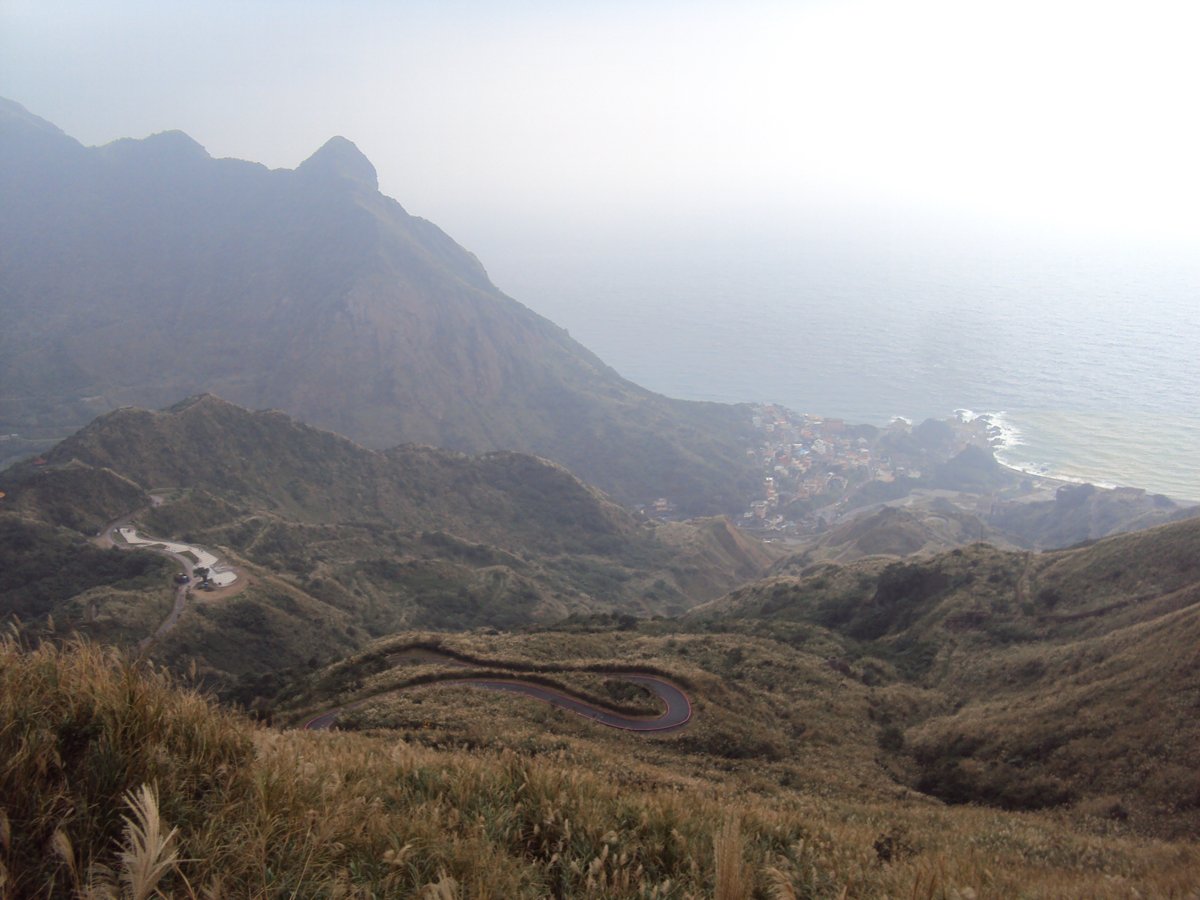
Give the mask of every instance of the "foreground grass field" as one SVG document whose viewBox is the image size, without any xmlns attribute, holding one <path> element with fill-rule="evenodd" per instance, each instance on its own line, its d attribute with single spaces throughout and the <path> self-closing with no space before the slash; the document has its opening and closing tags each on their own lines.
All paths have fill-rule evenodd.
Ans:
<svg viewBox="0 0 1200 900">
<path fill-rule="evenodd" d="M 83 643 L 27 650 L 6 639 L 0 646 L 0 874 L 5 896 L 490 897 L 1190 897 L 1200 888 L 1200 853 L 1194 843 L 1160 841 L 1120 833 L 1107 819 L 1081 823 L 1056 815 L 946 806 L 903 790 L 853 790 L 854 762 L 835 775 L 826 791 L 768 782 L 769 767 L 707 752 L 702 731 L 654 739 L 607 735 L 547 711 L 503 710 L 520 698 L 476 696 L 470 742 L 430 728 L 421 740 L 404 740 L 403 732 L 311 733 L 270 729 L 219 708 L 160 672 Z M 775 760 L 773 766 L 832 766 L 836 753 L 814 752 L 811 759 Z M 709 699 L 706 710 L 712 729 L 725 701 Z M 710 690 L 697 666 L 695 691 Z M 687 757 L 691 764 L 676 771 L 666 763 Z M 441 688 L 428 688 L 424 703 L 431 706 Z"/>
</svg>

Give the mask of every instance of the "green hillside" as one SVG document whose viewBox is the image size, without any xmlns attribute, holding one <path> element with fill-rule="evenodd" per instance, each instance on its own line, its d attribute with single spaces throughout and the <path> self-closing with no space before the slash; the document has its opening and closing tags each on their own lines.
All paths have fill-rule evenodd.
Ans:
<svg viewBox="0 0 1200 900">
<path fill-rule="evenodd" d="M 1187 897 L 1196 889 L 1200 858 L 1193 840 L 1164 841 L 1140 835 L 1121 819 L 945 805 L 892 783 L 877 758 L 872 690 L 830 668 L 818 656 L 797 654 L 772 641 L 737 636 L 615 639 L 548 636 L 523 641 L 450 640 L 464 648 L 487 645 L 495 662 L 529 656 L 564 663 L 596 653 L 626 657 L 631 666 L 653 658 L 686 680 L 700 716 L 692 728 L 659 738 L 618 733 L 519 698 L 446 685 L 411 689 L 361 712 L 365 733 L 278 731 L 224 712 L 160 674 L 83 644 L 25 650 L 0 640 L 0 715 L 13 725 L 0 731 L 0 819 L 4 824 L 0 871 L 7 892 L 19 896 L 70 897 L 128 890 L 176 896 L 660 897 L 936 897 Z"/>
<path fill-rule="evenodd" d="M 207 394 L 159 413 L 126 408 L 103 416 L 35 462 L 21 463 L 0 475 L 7 515 L 57 546 L 72 542 L 80 554 L 98 553 L 81 538 L 46 528 L 55 525 L 91 536 L 110 521 L 131 515 L 146 534 L 208 546 L 244 572 L 234 589 L 207 594 L 197 591 L 176 627 L 153 646 L 160 659 L 195 662 L 217 677 L 260 673 L 350 651 L 371 637 L 411 627 L 513 627 L 594 612 L 634 615 L 676 614 L 765 571 L 775 554 L 718 519 L 658 526 L 641 521 L 552 462 L 509 452 L 474 457 L 417 445 L 376 452 L 273 412 L 252 413 Z M 89 631 L 106 613 L 68 593 L 32 608 L 16 594 L 0 594 L 0 611 L 54 617 L 58 627 Z M 138 619 L 122 637 L 130 645 L 154 630 Z M 33 547 L 29 566 L 42 565 L 48 555 Z M 165 582 L 152 608 L 171 593 Z"/>
<path fill-rule="evenodd" d="M 831 531 L 826 553 L 921 539 L 925 556 L 865 556 L 842 563 L 780 554 L 719 520 L 645 524 L 551 463 L 507 453 L 472 457 L 416 446 L 376 452 L 273 413 L 252 413 L 207 395 L 163 411 L 118 410 L 44 455 L 2 473 L 0 605 L 22 619 L 0 652 L 0 782 L 0 876 L 17 896 L 74 896 L 143 877 L 171 896 L 395 895 L 481 897 L 1189 897 L 1198 887 L 1200 688 L 1200 519 L 1048 552 L 1010 551 L 979 543 L 934 554 L 938 532 L 921 519 L 888 510 Z M 91 525 L 132 512 L 144 532 L 209 546 L 239 570 L 235 587 L 191 596 L 176 626 L 151 643 L 139 663 L 64 636 L 74 631 L 132 649 L 164 619 L 175 586 L 160 555 L 94 546 Z M 686 727 L 658 735 L 631 734 L 522 696 L 463 685 L 473 673 L 526 680 L 622 715 L 654 715 L 656 701 L 623 672 L 664 676 L 685 691 L 693 715 Z M 175 685 L 149 656 L 255 714 L 257 726 Z M 155 851 L 126 823 L 139 817 L 179 831 Z M 345 706 L 333 733 L 276 730 Z M 972 525 L 947 516 L 943 530 Z"/>
</svg>

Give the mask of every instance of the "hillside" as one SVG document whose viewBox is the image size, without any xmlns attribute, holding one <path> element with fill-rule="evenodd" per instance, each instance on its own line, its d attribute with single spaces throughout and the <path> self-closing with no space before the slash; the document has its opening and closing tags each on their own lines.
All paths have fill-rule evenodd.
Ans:
<svg viewBox="0 0 1200 900">
<path fill-rule="evenodd" d="M 1020 502 L 999 502 L 991 510 L 987 523 L 999 533 L 1005 535 L 1019 545 L 1032 548 L 1059 548 L 1124 532 L 1148 528 L 1200 514 L 1200 507 L 1191 503 L 1179 503 L 1161 495 L 1154 495 L 1137 488 L 1104 489 L 1090 484 L 1064 484 L 1056 489 L 1052 498 Z"/>
<path fill-rule="evenodd" d="M 756 484 L 744 454 L 752 429 L 747 408 L 668 400 L 621 378 L 562 330 L 494 288 L 478 260 L 428 221 L 412 216 L 378 190 L 375 169 L 350 141 L 335 137 L 295 170 L 270 170 L 254 163 L 211 157 L 179 131 L 89 149 L 10 101 L 0 103 L 0 314 L 6 323 L 0 338 L 0 432 L 18 434 L 0 449 L 28 453 L 34 437 L 62 436 L 103 412 L 126 405 L 158 408 L 207 390 L 250 408 L 275 407 L 376 449 L 414 441 L 466 452 L 517 450 L 553 459 L 627 504 L 667 496 L 686 514 L 739 511 Z"/>
<path fill-rule="evenodd" d="M 884 506 L 849 517 L 813 538 L 791 542 L 803 548 L 776 564 L 778 568 L 800 570 L 818 561 L 847 562 L 866 557 L 885 556 L 900 558 L 931 555 L 971 543 L 985 533 L 993 543 L 1003 543 L 977 517 L 939 496 L 927 505 Z"/>
<path fill-rule="evenodd" d="M 1051 552 L 1007 551 L 981 543 L 903 561 L 873 554 L 844 563 L 782 559 L 770 574 L 677 618 L 628 616 L 672 608 L 673 598 L 762 575 L 776 555 L 720 519 L 647 526 L 552 464 L 509 454 L 473 458 L 423 447 L 374 452 L 276 413 L 253 413 L 206 395 L 164 411 L 122 410 L 104 416 L 45 456 L 2 473 L 0 602 L 55 623 L 20 630 L 38 649 L 0 641 L 0 756 L 0 821 L 6 823 L 0 874 L 18 895 L 71 896 L 135 877 L 136 839 L 121 816 L 157 820 L 178 831 L 159 855 L 158 885 L 169 895 L 331 893 L 435 896 L 1190 897 L 1200 886 L 1200 754 L 1200 519 Z M 176 628 L 150 647 L 150 655 L 257 714 L 258 726 L 172 683 L 163 670 L 60 636 L 70 629 L 129 646 L 165 612 L 169 568 L 152 552 L 96 549 L 58 522 L 86 528 L 134 496 L 141 527 L 218 548 L 246 577 L 238 593 L 196 594 Z M 686 694 L 691 720 L 664 734 L 632 734 L 519 695 L 463 684 L 472 677 L 523 681 L 625 717 L 659 712 L 636 674 L 661 676 Z M 838 533 L 840 546 L 929 537 L 921 522 L 888 510 Z M 276 730 L 340 708 L 334 732 Z"/>
<path fill-rule="evenodd" d="M 1063 806 L 1124 821 L 1159 834 L 1200 835 L 1200 730 L 1192 713 L 1200 699 L 1200 521 L 1193 520 L 1106 539 L 1082 548 L 1037 554 L 1002 551 L 982 543 L 917 561 L 864 560 L 847 565 L 819 564 L 739 589 L 688 614 L 694 628 L 767 635 L 801 643 L 821 634 L 833 642 L 846 675 L 879 686 L 876 719 L 890 728 L 891 769 L 898 780 L 952 803 L 975 802 L 1019 809 Z M 918 689 L 918 694 L 896 695 L 895 684 Z"/>
<path fill-rule="evenodd" d="M 511 627 L 593 612 L 627 615 L 675 614 L 763 573 L 776 556 L 720 519 L 660 526 L 642 521 L 551 462 L 505 451 L 473 457 L 428 447 L 404 446 L 377 452 L 274 412 L 253 413 L 207 394 L 160 412 L 124 408 L 103 416 L 33 462 L 19 463 L 0 475 L 5 517 L 30 537 L 29 558 L 46 561 L 47 526 L 75 529 L 75 537 L 56 532 L 53 541 L 76 543 L 131 513 L 147 534 L 209 546 L 247 572 L 236 592 L 198 593 L 174 631 L 156 644 L 156 653 L 168 660 L 196 659 L 215 675 L 261 672 L 353 650 L 368 638 L 406 627 Z M 53 615 L 57 624 L 92 631 L 105 621 L 106 635 L 132 642 L 147 636 L 144 618 L 127 616 L 102 597 L 84 601 L 71 592 L 34 606 L 22 600 L 22 617 Z M 0 612 L 17 612 L 13 597 L 0 593 Z"/>
<path fill-rule="evenodd" d="M 69 897 L 115 893 L 123 880 L 132 889 L 179 897 L 319 895 L 461 897 L 843 897 L 1186 897 L 1198 886 L 1196 844 L 1146 839 L 1117 822 L 944 805 L 892 787 L 872 760 L 867 723 L 868 688 L 846 681 L 815 658 L 791 657 L 771 642 L 731 636 L 687 640 L 672 651 L 663 639 L 573 639 L 546 634 L 524 648 L 565 664 L 580 654 L 626 655 L 674 666 L 702 707 L 701 731 L 652 738 L 617 733 L 515 698 L 447 686 L 415 689 L 363 713 L 366 720 L 394 726 L 365 733 L 282 731 L 251 724 L 151 669 L 83 644 L 25 650 L 0 640 L 0 715 L 14 726 L 0 731 L 0 807 L 6 827 L 0 874 L 14 896 Z M 508 640 L 491 652 L 518 660 L 523 654 L 521 641 Z M 775 688 L 762 684 L 773 669 Z"/>
<path fill-rule="evenodd" d="M 673 402 L 629 384 L 557 328 L 496 290 L 475 258 L 378 191 L 375 169 L 350 141 L 336 137 L 292 172 L 218 159 L 177 131 L 88 149 L 19 107 L 0 99 L 0 459 L 27 455 L 0 474 L 0 897 L 346 897 L 931 898 L 1200 898 L 1200 508 L 1130 489 L 1105 490 L 1018 474 L 997 463 L 985 422 L 962 418 L 877 429 L 787 410 Z M 660 496 L 683 515 L 738 509 L 746 529 L 720 514 L 661 522 L 629 508 Z M 215 586 L 190 575 L 213 563 L 234 581 Z"/>
</svg>

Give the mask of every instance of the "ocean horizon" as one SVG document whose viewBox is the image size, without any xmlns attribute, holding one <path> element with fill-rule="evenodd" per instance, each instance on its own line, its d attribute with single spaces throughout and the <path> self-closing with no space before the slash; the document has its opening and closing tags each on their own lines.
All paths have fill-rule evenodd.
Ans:
<svg viewBox="0 0 1200 900">
<path fill-rule="evenodd" d="M 779 404 L 797 411 L 883 426 L 897 416 L 915 421 L 952 417 L 957 409 L 987 415 L 1003 429 L 996 457 L 1013 468 L 1074 481 L 1141 488 L 1185 500 L 1200 500 L 1200 264 L 1185 254 L 1096 246 L 957 241 L 859 241 L 804 235 L 791 242 L 650 242 L 593 240 L 531 249 L 514 245 L 498 247 L 482 259 L 499 288 L 557 323 L 624 376 L 649 389 L 681 399 Z"/>
</svg>

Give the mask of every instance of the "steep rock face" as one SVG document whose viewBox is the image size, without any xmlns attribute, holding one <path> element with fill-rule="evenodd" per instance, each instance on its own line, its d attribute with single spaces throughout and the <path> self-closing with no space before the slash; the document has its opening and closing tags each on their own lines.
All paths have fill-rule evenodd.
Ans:
<svg viewBox="0 0 1200 900">
<path fill-rule="evenodd" d="M 293 172 L 209 155 L 178 131 L 89 149 L 7 100 L 0 108 L 0 311 L 7 325 L 0 337 L 0 426 L 8 431 L 78 427 L 99 413 L 125 405 L 160 407 L 206 390 L 248 407 L 276 407 L 376 448 L 409 440 L 470 452 L 505 449 L 546 455 L 626 502 L 669 495 L 687 512 L 735 510 L 755 484 L 741 451 L 751 426 L 743 408 L 668 400 L 624 380 L 559 328 L 495 289 L 478 260 L 434 226 L 378 192 L 374 167 L 349 140 L 335 137 Z"/>
</svg>

